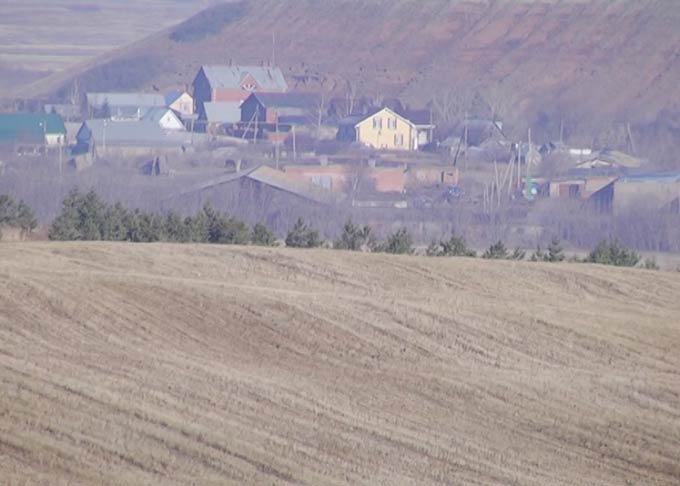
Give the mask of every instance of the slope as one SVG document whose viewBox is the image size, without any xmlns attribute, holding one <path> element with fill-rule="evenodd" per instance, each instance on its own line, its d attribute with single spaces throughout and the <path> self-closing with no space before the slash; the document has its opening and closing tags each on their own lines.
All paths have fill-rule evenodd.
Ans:
<svg viewBox="0 0 680 486">
<path fill-rule="evenodd" d="M 76 484 L 375 484 L 673 485 L 680 475 L 679 411 L 680 275 L 589 266 L 387 256 L 339 252 L 159 244 L 0 244 L 0 476 L 8 480 Z"/>
</svg>

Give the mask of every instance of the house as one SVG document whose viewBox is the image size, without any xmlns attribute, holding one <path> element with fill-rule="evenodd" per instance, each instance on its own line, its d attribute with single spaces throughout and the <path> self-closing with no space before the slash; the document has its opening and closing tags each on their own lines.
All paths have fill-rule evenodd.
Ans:
<svg viewBox="0 0 680 486">
<path fill-rule="evenodd" d="M 257 122 L 261 124 L 275 125 L 276 124 L 289 126 L 294 125 L 304 125 L 316 122 L 320 105 L 320 97 L 314 94 L 289 92 L 291 93 L 253 93 L 241 104 L 241 123 Z"/>
<path fill-rule="evenodd" d="M 283 170 L 291 179 L 302 181 L 317 186 L 335 193 L 349 193 L 358 191 L 381 192 L 391 192 L 402 193 L 405 189 L 405 168 L 387 167 L 359 167 L 348 164 L 333 164 L 331 165 L 293 165 L 285 166 Z"/>
<path fill-rule="evenodd" d="M 76 154 L 90 153 L 95 156 L 107 153 L 113 148 L 119 148 L 114 152 L 118 154 L 137 155 L 147 152 L 151 149 L 178 148 L 184 147 L 190 143 L 189 134 L 179 131 L 171 131 L 163 130 L 157 122 L 148 120 L 120 120 L 92 119 L 82 123 L 76 135 L 76 145 L 73 151 Z"/>
<path fill-rule="evenodd" d="M 252 92 L 281 93 L 288 91 L 288 86 L 281 70 L 277 67 L 259 66 L 212 65 L 205 65 L 200 68 L 192 84 L 196 109 L 204 120 L 204 102 L 223 102 L 242 103 Z"/>
<path fill-rule="evenodd" d="M 199 117 L 200 124 L 204 126 L 206 131 L 210 133 L 218 133 L 222 127 L 234 125 L 240 121 L 241 117 L 241 110 L 239 102 L 204 102 L 203 109 Z"/>
<path fill-rule="evenodd" d="M 176 90 L 165 94 L 165 106 L 171 109 L 180 115 L 181 118 L 188 117 L 194 114 L 194 99 L 188 92 Z"/>
<path fill-rule="evenodd" d="M 433 122 L 433 116 L 431 110 L 394 110 L 405 118 L 409 120 L 416 126 L 418 147 L 423 147 L 430 144 L 434 141 L 434 131 L 436 126 Z"/>
<path fill-rule="evenodd" d="M 40 114 L 26 113 L 0 113 L 0 144 L 13 144 L 55 146 L 63 146 L 66 142 L 66 130 L 63 119 L 57 113 L 44 113 Z"/>
<path fill-rule="evenodd" d="M 419 146 L 418 128 L 414 123 L 388 108 L 382 108 L 367 115 L 346 117 L 340 121 L 337 136 L 337 141 L 346 141 L 357 142 L 376 149 L 397 150 L 417 150 Z"/>
<path fill-rule="evenodd" d="M 165 97 L 161 94 L 141 93 L 91 92 L 86 94 L 88 108 L 88 112 L 91 118 L 134 119 L 140 119 L 148 109 L 156 107 L 166 107 L 166 102 Z"/>
<path fill-rule="evenodd" d="M 661 209 L 668 209 L 673 210 L 677 205 L 677 200 L 680 196 L 680 172 L 671 172 L 669 173 L 642 173 L 627 175 L 619 178 L 614 185 L 614 211 L 621 213 L 636 208 Z"/>
<path fill-rule="evenodd" d="M 610 212 L 613 206 L 614 194 L 614 185 L 618 178 L 615 176 L 595 176 L 588 177 L 549 181 L 548 194 L 550 198 L 578 200 L 585 202 L 595 209 L 602 212 Z"/>
<path fill-rule="evenodd" d="M 172 109 L 165 107 L 157 107 L 155 108 L 151 108 L 146 111 L 141 118 L 141 120 L 156 123 L 162 130 L 179 131 L 185 131 L 185 127 L 182 121 Z"/>
</svg>

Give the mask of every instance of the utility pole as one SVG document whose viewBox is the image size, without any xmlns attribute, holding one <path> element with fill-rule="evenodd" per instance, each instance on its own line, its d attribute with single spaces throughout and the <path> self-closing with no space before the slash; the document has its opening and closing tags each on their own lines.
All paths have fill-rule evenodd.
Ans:
<svg viewBox="0 0 680 486">
<path fill-rule="evenodd" d="M 280 151 L 279 142 L 279 131 L 278 114 L 275 110 L 274 114 L 275 118 L 275 134 L 276 132 L 275 141 L 275 166 L 278 171 L 279 168 L 279 149 Z"/>
<path fill-rule="evenodd" d="M 465 114 L 464 123 L 464 151 L 465 149 L 464 156 L 464 168 L 466 172 L 467 170 L 468 152 L 468 121 L 467 119 L 468 115 L 466 110 Z"/>
<path fill-rule="evenodd" d="M 296 147 L 296 138 L 295 125 L 292 125 L 292 141 L 293 155 L 293 159 L 296 163 L 297 160 Z"/>
<path fill-rule="evenodd" d="M 103 120 L 102 137 L 102 155 L 105 155 L 106 149 L 106 134 L 107 120 Z"/>
</svg>

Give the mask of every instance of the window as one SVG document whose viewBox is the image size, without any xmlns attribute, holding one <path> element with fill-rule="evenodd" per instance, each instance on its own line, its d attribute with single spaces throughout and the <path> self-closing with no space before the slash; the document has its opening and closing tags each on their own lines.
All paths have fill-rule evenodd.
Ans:
<svg viewBox="0 0 680 486">
<path fill-rule="evenodd" d="M 253 83 L 247 83 L 243 85 L 242 88 L 247 91 L 254 91 L 256 87 L 257 86 Z"/>
<path fill-rule="evenodd" d="M 382 129 L 382 118 L 380 117 L 374 117 L 373 120 L 373 129 Z"/>
<path fill-rule="evenodd" d="M 400 147 L 403 146 L 404 142 L 404 135 L 402 134 L 395 134 L 394 137 L 394 144 L 396 147 Z"/>
<path fill-rule="evenodd" d="M 388 129 L 396 129 L 397 123 L 397 119 L 395 118 L 388 118 Z"/>
</svg>

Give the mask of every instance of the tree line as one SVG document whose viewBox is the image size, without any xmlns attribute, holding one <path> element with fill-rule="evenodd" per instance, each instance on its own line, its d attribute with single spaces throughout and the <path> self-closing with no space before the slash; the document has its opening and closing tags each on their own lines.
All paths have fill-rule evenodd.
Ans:
<svg viewBox="0 0 680 486">
<path fill-rule="evenodd" d="M 279 244 L 276 235 L 264 223 L 257 223 L 251 229 L 247 223 L 220 211 L 207 203 L 193 215 L 183 217 L 171 210 L 164 214 L 127 209 L 119 203 L 109 204 L 102 200 L 95 191 L 83 193 L 75 189 L 63 201 L 61 211 L 49 228 L 48 236 L 51 240 L 74 241 L 109 241 L 203 243 L 272 246 Z M 284 240 L 285 246 L 295 248 L 309 248 L 328 247 L 341 250 L 403 254 L 414 254 L 414 237 L 404 228 L 398 229 L 379 242 L 370 226 L 355 224 L 350 218 L 344 225 L 340 235 L 335 241 L 324 241 L 317 230 L 301 218 L 287 232 Z M 616 240 L 602 240 L 584 259 L 573 256 L 567 260 L 564 250 L 559 240 L 555 238 L 545 249 L 539 246 L 531 255 L 519 248 L 510 251 L 501 240 L 494 242 L 479 256 L 484 259 L 525 260 L 557 263 L 564 261 L 659 269 L 654 259 L 642 260 L 639 253 L 622 245 Z M 10 196 L 1 195 L 0 200 L 0 226 L 13 226 L 29 232 L 36 228 L 37 222 L 31 208 L 21 201 L 17 203 Z M 431 257 L 478 257 L 477 252 L 469 246 L 463 236 L 452 234 L 449 238 L 431 242 L 424 254 Z"/>
</svg>

